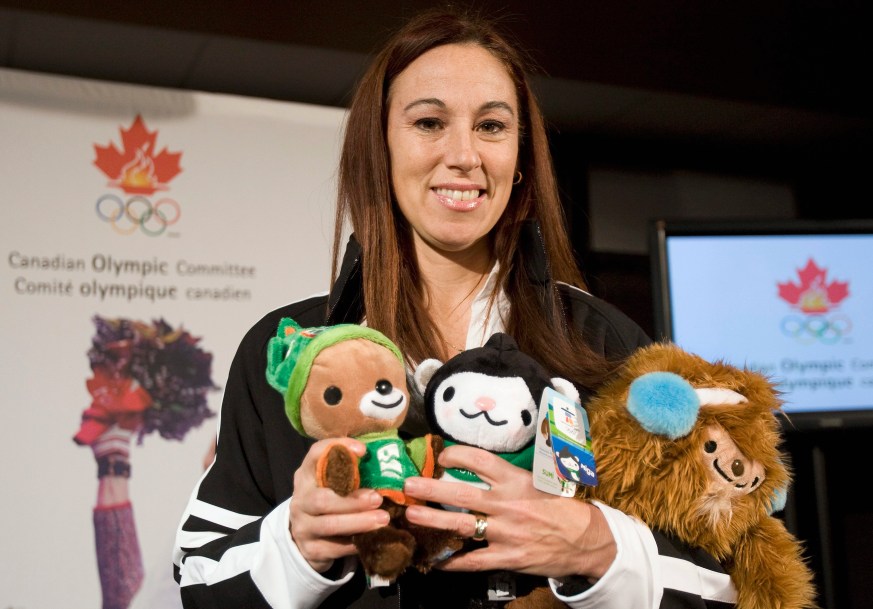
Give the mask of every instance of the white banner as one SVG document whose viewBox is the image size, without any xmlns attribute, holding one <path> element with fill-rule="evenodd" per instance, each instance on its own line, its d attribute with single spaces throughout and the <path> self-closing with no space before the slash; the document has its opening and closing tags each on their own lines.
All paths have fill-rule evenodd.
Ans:
<svg viewBox="0 0 873 609">
<path fill-rule="evenodd" d="M 150 327 L 159 320 L 199 341 L 189 351 L 211 355 L 211 381 L 220 388 L 206 393 L 207 409 L 217 414 L 230 361 L 243 334 L 261 315 L 278 306 L 328 288 L 336 169 L 344 110 L 245 98 L 114 84 L 0 69 L 0 246 L 3 252 L 0 369 L 3 389 L 0 457 L 4 495 L 0 541 L 4 556 L 0 577 L 0 607 L 14 609 L 99 608 L 101 602 L 92 511 L 97 501 L 97 468 L 92 449 L 73 443 L 85 410 L 100 400 L 85 385 L 95 375 L 91 358 L 105 347 L 91 351 L 96 332 L 95 317 Z M 180 427 L 183 440 L 165 438 L 156 430 L 131 443 L 129 491 L 146 578 L 130 605 L 152 609 L 175 606 L 153 600 L 171 579 L 171 548 L 174 532 L 216 431 L 217 415 L 190 428 Z"/>
</svg>

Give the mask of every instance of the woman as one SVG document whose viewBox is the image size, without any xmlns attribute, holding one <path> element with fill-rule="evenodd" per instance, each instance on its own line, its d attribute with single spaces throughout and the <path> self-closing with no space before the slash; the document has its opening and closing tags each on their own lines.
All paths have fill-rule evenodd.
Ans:
<svg viewBox="0 0 873 609">
<path fill-rule="evenodd" d="M 268 314 L 246 334 L 232 366 L 226 389 L 216 460 L 196 490 L 182 520 L 174 562 L 186 607 L 420 607 L 489 607 L 489 591 L 512 597 L 549 584 L 557 597 L 575 607 L 644 607 L 671 606 L 661 578 L 656 537 L 639 523 L 609 508 L 549 495 L 533 489 L 531 474 L 476 448 L 457 446 L 445 450 L 439 460 L 444 466 L 469 468 L 491 484 L 491 490 L 472 492 L 461 485 L 420 478 L 407 479 L 406 494 L 434 502 L 459 506 L 488 516 L 411 506 L 406 515 L 411 522 L 487 539 L 487 547 L 455 556 L 424 576 L 410 569 L 392 586 L 367 590 L 349 536 L 381 527 L 388 522 L 376 491 L 362 489 L 344 498 L 315 485 L 314 464 L 325 445 L 302 440 L 286 421 L 281 397 L 265 381 L 266 344 L 283 316 L 308 326 L 363 322 L 386 333 L 407 355 L 410 368 L 427 357 L 447 358 L 464 349 L 482 345 L 494 331 L 504 330 L 556 375 L 572 379 L 584 394 L 604 378 L 615 362 L 649 340 L 635 324 L 609 305 L 574 287 L 583 285 L 565 231 L 542 118 L 528 84 L 523 57 L 484 21 L 445 13 L 427 13 L 414 19 L 392 37 L 364 77 L 351 104 L 340 168 L 331 294 L 295 303 Z M 339 266 L 341 236 L 347 220 L 354 231 Z M 425 423 L 411 412 L 406 432 L 420 434 Z M 346 438 L 347 445 L 362 455 L 363 445 Z M 705 607 L 696 590 L 690 589 L 692 600 Z"/>
</svg>

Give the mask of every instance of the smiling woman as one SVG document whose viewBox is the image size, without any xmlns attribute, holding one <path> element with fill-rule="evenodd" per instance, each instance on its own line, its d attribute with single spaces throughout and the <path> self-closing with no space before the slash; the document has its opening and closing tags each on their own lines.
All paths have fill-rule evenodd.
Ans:
<svg viewBox="0 0 873 609">
<path fill-rule="evenodd" d="M 680 606 L 690 595 L 666 589 L 658 549 L 665 548 L 671 565 L 687 556 L 637 521 L 609 508 L 535 490 L 530 470 L 473 445 L 453 445 L 439 454 L 440 467 L 470 471 L 484 482 L 478 487 L 418 475 L 406 478 L 402 493 L 422 503 L 405 509 L 408 524 L 479 542 L 472 551 L 455 554 L 425 573 L 409 568 L 387 586 L 376 587 L 360 567 L 356 539 L 387 527 L 396 511 L 372 489 L 360 488 L 344 496 L 319 484 L 319 462 L 337 441 L 361 458 L 367 446 L 352 438 L 306 441 L 289 425 L 281 396 L 268 384 L 266 347 L 284 317 L 308 328 L 360 324 L 379 331 L 400 348 L 408 376 L 428 357 L 444 361 L 459 351 L 484 346 L 496 333 L 506 333 L 551 376 L 566 379 L 584 399 L 636 348 L 651 342 L 639 327 L 615 308 L 585 292 L 566 231 L 543 120 L 527 79 L 532 70 L 515 44 L 487 20 L 455 12 L 433 11 L 415 17 L 386 42 L 359 84 L 349 109 L 340 161 L 331 291 L 267 313 L 244 337 L 227 380 L 215 461 L 193 494 L 180 525 L 174 557 L 186 607 L 502 607 L 561 606 L 611 608 Z M 410 390 L 410 409 L 400 431 L 404 440 L 431 432 L 420 395 Z M 525 439 L 537 418 L 529 412 L 504 428 Z M 686 575 L 691 583 L 702 581 L 694 563 L 670 576 L 671 585 Z M 341 371 L 353 379 L 367 363 L 348 360 Z M 690 594 L 697 607 L 706 606 L 699 593 Z M 344 244 L 346 227 L 354 232 Z"/>
<path fill-rule="evenodd" d="M 387 138 L 392 172 L 392 183 L 397 206 L 411 229 L 412 244 L 425 287 L 425 307 L 433 320 L 441 319 L 440 332 L 445 346 L 465 344 L 471 309 L 463 306 L 493 264 L 489 234 L 505 211 L 511 192 L 519 150 L 518 105 L 514 84 L 500 62 L 489 52 L 475 44 L 448 44 L 425 52 L 398 75 L 389 89 Z"/>
<path fill-rule="evenodd" d="M 493 55 L 479 46 L 470 44 L 451 44 L 432 49 L 411 63 L 394 81 L 389 89 L 387 138 L 391 161 L 394 192 L 400 211 L 412 228 L 413 241 L 420 266 L 451 252 L 465 251 L 467 263 L 481 273 L 489 268 L 491 255 L 486 237 L 502 215 L 508 202 L 518 158 L 519 138 L 517 100 L 514 85 L 506 71 Z"/>
</svg>

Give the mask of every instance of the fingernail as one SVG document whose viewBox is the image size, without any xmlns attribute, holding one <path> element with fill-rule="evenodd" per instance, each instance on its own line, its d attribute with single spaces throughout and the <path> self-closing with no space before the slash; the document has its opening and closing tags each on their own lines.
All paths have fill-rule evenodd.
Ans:
<svg viewBox="0 0 873 609">
<path fill-rule="evenodd" d="M 404 489 L 406 492 L 413 493 L 421 491 L 423 489 L 423 485 L 421 483 L 418 479 L 414 477 L 406 478 L 404 485 Z"/>
<path fill-rule="evenodd" d="M 378 493 L 374 491 L 374 492 L 370 493 L 370 497 L 369 502 L 373 508 L 377 508 L 381 505 L 383 501 L 383 497 Z"/>
</svg>

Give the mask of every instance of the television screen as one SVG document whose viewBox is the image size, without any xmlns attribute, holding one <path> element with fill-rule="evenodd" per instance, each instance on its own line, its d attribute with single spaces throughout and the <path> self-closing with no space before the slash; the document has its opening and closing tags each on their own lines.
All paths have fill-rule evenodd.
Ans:
<svg viewBox="0 0 873 609">
<path fill-rule="evenodd" d="M 783 393 L 784 409 L 794 427 L 837 427 L 847 425 L 873 425 L 873 220 L 822 222 L 789 220 L 774 222 L 715 222 L 658 220 L 650 225 L 650 246 L 657 335 L 709 360 L 721 359 L 733 364 L 766 373 Z"/>
</svg>

